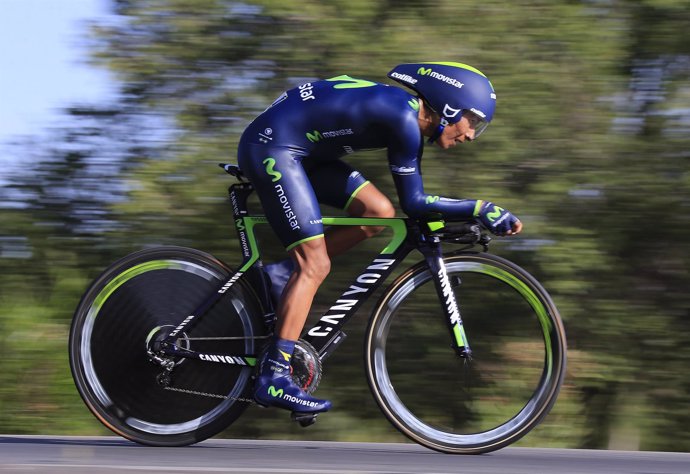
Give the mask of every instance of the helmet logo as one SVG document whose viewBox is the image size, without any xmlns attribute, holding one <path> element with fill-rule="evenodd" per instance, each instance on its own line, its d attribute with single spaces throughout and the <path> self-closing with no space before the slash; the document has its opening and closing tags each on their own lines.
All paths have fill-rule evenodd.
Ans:
<svg viewBox="0 0 690 474">
<path fill-rule="evenodd" d="M 392 74 L 391 72 L 391 77 L 411 84 L 415 84 L 419 81 L 418 80 L 413 78 L 410 76 L 406 74 L 402 74 L 397 72 L 393 72 Z"/>
<path fill-rule="evenodd" d="M 487 118 L 486 117 L 486 114 L 483 112 L 475 108 L 472 108 L 469 110 L 483 119 Z"/>
<path fill-rule="evenodd" d="M 444 75 L 432 70 L 431 68 L 420 67 L 417 71 L 417 75 L 429 76 L 435 79 L 448 84 L 459 89 L 461 89 L 465 84 L 456 79 Z"/>
<path fill-rule="evenodd" d="M 448 104 L 445 104 L 443 111 L 443 115 L 448 118 L 452 118 L 456 116 L 463 109 L 455 109 L 451 108 Z"/>
</svg>

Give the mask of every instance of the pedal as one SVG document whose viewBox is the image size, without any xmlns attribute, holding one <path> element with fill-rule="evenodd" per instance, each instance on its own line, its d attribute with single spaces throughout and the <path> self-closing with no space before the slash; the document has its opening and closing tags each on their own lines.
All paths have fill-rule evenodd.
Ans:
<svg viewBox="0 0 690 474">
<path fill-rule="evenodd" d="M 311 425 L 316 422 L 317 413 L 292 412 L 291 415 L 291 419 L 299 423 L 301 427 L 306 427 Z"/>
</svg>

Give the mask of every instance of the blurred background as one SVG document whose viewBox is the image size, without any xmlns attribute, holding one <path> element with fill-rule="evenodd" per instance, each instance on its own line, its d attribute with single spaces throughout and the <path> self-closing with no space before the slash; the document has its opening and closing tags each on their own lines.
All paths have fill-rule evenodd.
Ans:
<svg viewBox="0 0 690 474">
<path fill-rule="evenodd" d="M 569 337 L 569 372 L 553 413 L 519 445 L 552 447 L 690 451 L 690 34 L 689 0 L 433 0 L 266 0 L 262 1 L 200 0 L 2 0 L 1 30 L 18 32 L 1 45 L 5 59 L 0 66 L 0 108 L 4 110 L 0 179 L 0 432 L 20 434 L 108 434 L 81 402 L 72 381 L 67 358 L 67 339 L 71 315 L 87 285 L 113 260 L 148 245 L 172 244 L 196 247 L 236 266 L 240 257 L 225 191 L 230 181 L 215 163 L 234 161 L 238 139 L 245 126 L 284 90 L 310 80 L 344 74 L 390 83 L 385 74 L 399 62 L 459 61 L 479 68 L 492 80 L 498 96 L 496 117 L 481 140 L 444 153 L 428 146 L 424 160 L 425 186 L 433 194 L 493 200 L 517 214 L 526 225 L 519 238 L 493 244 L 493 252 L 516 261 L 540 279 L 559 306 Z M 333 400 L 338 409 L 305 431 L 277 412 L 254 409 L 223 434 L 229 437 L 404 441 L 379 413 L 366 387 L 361 352 L 369 304 L 349 325 L 349 338 L 326 364 L 320 394 Z M 396 196 L 383 152 L 366 152 L 350 161 L 390 196 Z M 47 91 L 78 91 L 78 101 L 58 95 L 62 110 L 45 118 L 30 106 Z M 68 65 L 52 64 L 59 53 L 45 37 L 60 19 L 68 22 Z M 336 261 L 331 283 L 344 282 L 357 272 L 356 256 Z M 335 289 L 323 291 L 315 305 L 316 312 L 335 297 Z M 18 93 L 15 81 L 34 87 L 35 93 Z M 30 116 L 30 126 L 15 129 L 21 114 Z M 71 11 L 84 21 L 76 23 L 62 13 Z M 378 243 L 366 243 L 361 251 L 381 248 Z M 20 61 L 34 65 L 18 75 Z M 283 255 L 276 245 L 268 259 Z M 61 67 L 72 71 L 72 76 L 60 77 Z"/>
</svg>

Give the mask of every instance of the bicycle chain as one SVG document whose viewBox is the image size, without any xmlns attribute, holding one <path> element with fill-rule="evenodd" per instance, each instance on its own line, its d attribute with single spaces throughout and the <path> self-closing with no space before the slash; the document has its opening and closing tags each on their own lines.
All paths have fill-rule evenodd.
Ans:
<svg viewBox="0 0 690 474">
<path fill-rule="evenodd" d="M 167 385 L 163 386 L 164 390 L 171 391 L 193 395 L 203 396 L 213 398 L 217 398 L 226 400 L 230 400 L 252 404 L 256 403 L 256 401 L 252 399 L 222 395 L 174 387 Z M 248 339 L 245 337 L 197 337 L 193 338 L 187 337 L 182 337 L 177 339 L 178 341 L 209 340 L 237 340 Z M 256 340 L 265 339 L 271 336 L 258 336 L 250 338 Z M 149 355 L 152 359 L 156 359 L 151 351 Z M 163 359 L 159 359 L 159 365 L 161 360 Z"/>
<path fill-rule="evenodd" d="M 168 386 L 164 386 L 164 390 L 179 392 L 189 394 L 209 397 L 214 398 L 218 398 L 228 400 L 232 400 L 251 404 L 256 403 L 255 400 L 246 398 L 238 397 L 234 397 L 223 395 L 210 393 L 191 390 Z"/>
</svg>

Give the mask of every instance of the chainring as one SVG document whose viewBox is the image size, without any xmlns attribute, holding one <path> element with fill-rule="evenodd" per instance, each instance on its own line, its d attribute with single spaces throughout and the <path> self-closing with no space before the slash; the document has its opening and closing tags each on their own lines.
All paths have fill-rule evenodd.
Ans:
<svg viewBox="0 0 690 474">
<path fill-rule="evenodd" d="M 311 344 L 301 339 L 296 342 L 291 364 L 291 375 L 294 382 L 304 391 L 310 394 L 316 390 L 320 382 L 322 374 L 322 370 L 321 361 L 317 352 Z"/>
<path fill-rule="evenodd" d="M 322 370 L 321 361 L 315 348 L 309 343 L 300 338 L 295 344 L 293 355 L 291 359 L 291 376 L 294 382 L 302 390 L 309 394 L 313 393 L 317 388 L 320 382 L 322 374 Z M 258 362 L 256 367 L 257 373 L 261 373 L 263 364 L 266 358 L 267 352 L 269 346 L 267 344 L 261 351 L 258 358 Z"/>
</svg>

